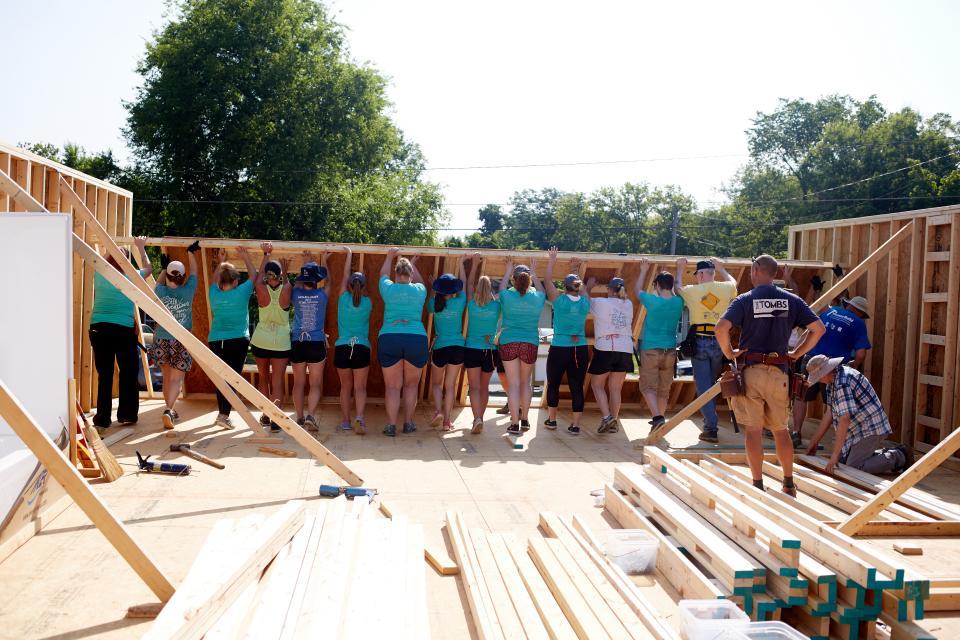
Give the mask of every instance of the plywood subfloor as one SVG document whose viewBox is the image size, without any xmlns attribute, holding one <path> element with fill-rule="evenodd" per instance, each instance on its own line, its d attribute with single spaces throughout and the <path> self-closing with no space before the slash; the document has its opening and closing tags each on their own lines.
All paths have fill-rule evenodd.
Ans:
<svg viewBox="0 0 960 640">
<path fill-rule="evenodd" d="M 335 434 L 336 408 L 326 406 L 320 426 L 328 447 L 344 460 L 397 511 L 426 526 L 428 543 L 445 545 L 441 530 L 446 509 L 462 510 L 469 524 L 526 536 L 535 534 L 539 511 L 550 510 L 563 515 L 580 514 L 600 533 L 611 526 L 588 492 L 611 480 L 616 463 L 640 461 L 629 441 L 648 432 L 647 417 L 626 413 L 625 432 L 601 437 L 587 432 L 576 438 L 565 433 L 568 415 L 561 411 L 561 430 L 548 432 L 541 424 L 546 412 L 530 416 L 534 428 L 524 439 L 528 448 L 514 452 L 501 436 L 508 420 L 489 411 L 486 431 L 477 437 L 467 433 L 472 419 L 468 408 L 457 417 L 457 432 L 444 435 L 426 428 L 429 407 L 421 408 L 418 433 L 389 440 L 378 433 L 384 416 L 379 406 L 368 411 L 369 435 Z M 230 433 L 211 426 L 215 414 L 211 401 L 186 401 L 177 406 L 184 419 L 178 426 L 182 441 L 227 465 L 222 472 L 168 451 L 177 440 L 165 437 L 160 430 L 160 402 L 145 401 L 135 434 L 111 448 L 129 473 L 116 482 L 96 486 L 101 495 L 176 584 L 185 574 L 216 519 L 270 511 L 292 498 L 319 500 L 317 489 L 321 483 L 342 483 L 327 469 L 319 465 L 283 433 L 285 444 L 274 446 L 298 451 L 298 458 L 280 458 L 257 451 L 258 445 L 244 443 L 250 433 L 244 428 Z M 150 623 L 123 618 L 128 606 L 155 601 L 150 593 L 74 505 L 0 565 L 0 638 L 137 638 Z M 441 577 L 427 569 L 431 629 L 435 638 L 469 638 L 473 637 L 457 577 Z M 960 574 L 960 552 L 944 541 L 929 542 L 927 555 L 909 560 L 933 575 Z M 136 473 L 134 451 L 160 459 L 193 464 L 194 473 L 185 478 Z M 639 579 L 645 593 L 668 617 L 676 614 L 671 594 L 659 585 Z M 960 502 L 960 486 L 939 474 L 923 484 L 948 499 Z M 688 421 L 667 437 L 673 447 L 695 444 L 697 427 Z M 927 628 L 944 627 L 960 638 L 960 619 L 946 616 L 924 622 Z M 721 440 L 739 444 L 742 437 L 721 429 Z M 593 429 L 600 416 L 588 411 L 583 426 Z M 889 549 L 890 539 L 878 543 Z"/>
</svg>

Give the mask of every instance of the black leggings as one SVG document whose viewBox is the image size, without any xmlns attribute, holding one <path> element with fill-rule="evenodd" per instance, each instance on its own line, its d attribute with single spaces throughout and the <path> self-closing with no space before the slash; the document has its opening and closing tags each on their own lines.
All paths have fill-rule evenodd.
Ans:
<svg viewBox="0 0 960 640">
<path fill-rule="evenodd" d="M 98 374 L 97 407 L 94 423 L 99 426 L 109 426 L 111 422 L 112 394 L 114 375 L 114 362 L 117 362 L 119 390 L 117 416 L 118 421 L 127 421 L 136 422 L 138 418 L 139 398 L 138 380 L 139 362 L 135 328 L 106 322 L 91 324 L 89 334 L 94 357 L 94 363 Z"/>
<path fill-rule="evenodd" d="M 550 346 L 546 363 L 547 383 L 547 403 L 549 407 L 559 407 L 559 393 L 560 383 L 565 373 L 567 377 L 567 383 L 572 397 L 572 411 L 576 413 L 582 412 L 584 408 L 584 382 L 589 362 L 588 347 L 584 346 L 566 347 Z"/>
<path fill-rule="evenodd" d="M 212 352 L 219 357 L 232 369 L 238 373 L 242 373 L 243 366 L 245 361 L 249 343 L 249 339 L 245 338 L 234 338 L 236 339 L 221 340 L 209 342 L 208 345 Z M 218 390 L 216 394 L 219 414 L 229 415 L 231 410 L 231 405 L 223 395 Z"/>
</svg>

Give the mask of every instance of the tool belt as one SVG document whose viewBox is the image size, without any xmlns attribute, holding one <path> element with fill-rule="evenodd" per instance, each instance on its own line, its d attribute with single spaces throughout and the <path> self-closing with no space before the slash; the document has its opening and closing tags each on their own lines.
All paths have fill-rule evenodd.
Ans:
<svg viewBox="0 0 960 640">
<path fill-rule="evenodd" d="M 771 353 L 765 354 L 753 352 L 747 352 L 742 358 L 746 366 L 755 365 L 759 364 L 773 366 L 782 366 L 790 364 L 790 360 L 786 355 L 782 355 L 778 353 Z"/>
<path fill-rule="evenodd" d="M 729 398 L 744 395 L 745 390 L 742 372 L 737 366 L 736 361 L 730 362 L 730 369 L 722 373 L 719 380 L 722 397 Z"/>
<path fill-rule="evenodd" d="M 803 401 L 809 388 L 806 377 L 791 371 L 790 374 L 790 402 Z"/>
<path fill-rule="evenodd" d="M 694 332 L 696 335 L 707 336 L 714 336 L 715 332 L 715 324 L 694 324 L 690 326 L 690 330 Z"/>
</svg>

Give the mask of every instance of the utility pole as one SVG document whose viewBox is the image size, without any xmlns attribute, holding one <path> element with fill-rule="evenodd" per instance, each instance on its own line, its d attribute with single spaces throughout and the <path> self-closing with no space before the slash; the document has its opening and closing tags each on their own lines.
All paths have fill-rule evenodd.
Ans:
<svg viewBox="0 0 960 640">
<path fill-rule="evenodd" d="M 678 231 L 679 215 L 679 207 L 674 204 L 671 226 L 671 242 L 669 255 L 676 255 L 676 248 Z"/>
</svg>

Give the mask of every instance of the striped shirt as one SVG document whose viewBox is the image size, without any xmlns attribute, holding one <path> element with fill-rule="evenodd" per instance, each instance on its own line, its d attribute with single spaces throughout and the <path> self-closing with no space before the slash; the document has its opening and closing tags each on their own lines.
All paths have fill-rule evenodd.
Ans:
<svg viewBox="0 0 960 640">
<path fill-rule="evenodd" d="M 850 420 L 847 436 L 842 448 L 840 459 L 845 461 L 853 445 L 869 436 L 884 436 L 892 432 L 888 418 L 874 389 L 868 379 L 860 372 L 842 364 L 837 370 L 834 381 L 826 387 L 829 406 L 833 415 L 833 428 L 837 428 L 841 416 L 849 416 Z"/>
</svg>

